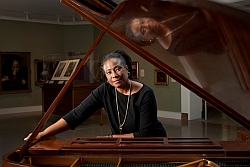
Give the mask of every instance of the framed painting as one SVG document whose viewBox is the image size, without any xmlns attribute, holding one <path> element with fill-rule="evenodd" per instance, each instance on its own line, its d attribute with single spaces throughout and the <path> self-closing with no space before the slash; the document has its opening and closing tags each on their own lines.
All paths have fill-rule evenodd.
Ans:
<svg viewBox="0 0 250 167">
<path fill-rule="evenodd" d="M 134 61 L 136 62 L 132 62 L 132 70 L 131 79 L 138 79 L 138 68 L 139 64 L 138 61 Z"/>
<path fill-rule="evenodd" d="M 80 60 L 81 59 L 76 59 L 72 60 L 68 60 L 68 62 L 63 72 L 63 74 L 61 78 L 61 80 L 69 80 L 69 79 L 75 70 Z"/>
<path fill-rule="evenodd" d="M 159 70 L 154 70 L 154 84 L 157 85 L 168 85 L 168 75 L 163 72 Z"/>
<path fill-rule="evenodd" d="M 55 70 L 53 75 L 51 79 L 52 80 L 61 80 L 61 78 L 66 67 L 68 63 L 68 60 L 63 60 L 65 61 L 59 61 L 58 66 L 57 64 L 56 70 Z"/>
<path fill-rule="evenodd" d="M 26 93 L 31 92 L 31 83 L 30 56 L 30 52 L 0 52 L 0 65 L 1 63 L 0 74 L 1 79 L 0 86 L 0 94 L 9 94 L 22 93 Z"/>
<path fill-rule="evenodd" d="M 55 68 L 55 62 L 53 61 L 47 61 L 35 59 L 34 62 L 35 84 L 37 86 L 44 84 L 42 83 L 47 83 L 51 78 Z"/>
</svg>

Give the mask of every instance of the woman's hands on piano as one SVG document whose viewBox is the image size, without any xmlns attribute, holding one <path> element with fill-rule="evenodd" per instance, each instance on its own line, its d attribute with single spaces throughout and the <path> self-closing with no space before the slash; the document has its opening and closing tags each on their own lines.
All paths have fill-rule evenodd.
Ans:
<svg viewBox="0 0 250 167">
<path fill-rule="evenodd" d="M 43 132 L 39 132 L 35 139 L 38 140 L 44 139 L 43 138 Z M 31 132 L 27 137 L 24 138 L 24 141 L 27 141 L 30 137 L 32 134 Z"/>
<path fill-rule="evenodd" d="M 59 133 L 63 132 L 69 129 L 70 129 L 67 123 L 64 119 L 60 118 L 62 119 L 60 119 L 55 123 L 46 128 L 44 131 L 38 133 L 38 134 L 35 139 L 40 140 L 47 140 L 53 138 L 55 138 L 55 135 Z M 26 142 L 30 137 L 33 134 L 31 133 L 25 138 L 24 139 Z"/>
<path fill-rule="evenodd" d="M 134 137 L 133 133 L 129 133 L 131 134 L 116 134 L 112 135 L 108 134 L 107 136 L 97 136 L 97 138 L 134 138 Z"/>
</svg>

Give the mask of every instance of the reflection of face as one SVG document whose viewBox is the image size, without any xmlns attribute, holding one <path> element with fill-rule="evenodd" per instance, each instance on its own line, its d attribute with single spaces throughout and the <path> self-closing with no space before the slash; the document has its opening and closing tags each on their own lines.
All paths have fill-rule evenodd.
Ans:
<svg viewBox="0 0 250 167">
<path fill-rule="evenodd" d="M 127 81 L 128 77 L 128 71 L 127 66 L 124 66 L 124 63 L 119 59 L 115 58 L 111 58 L 104 62 L 103 67 L 106 77 L 109 83 L 110 84 L 115 87 L 122 87 L 125 81 Z"/>
<path fill-rule="evenodd" d="M 131 26 L 131 31 L 133 32 L 134 36 L 145 39 L 157 38 L 160 31 L 159 31 L 161 27 L 159 23 L 155 20 L 151 18 L 135 18 L 131 23 L 130 28 Z"/>
<path fill-rule="evenodd" d="M 14 67 L 18 67 L 18 61 L 15 60 L 13 63 Z"/>
</svg>

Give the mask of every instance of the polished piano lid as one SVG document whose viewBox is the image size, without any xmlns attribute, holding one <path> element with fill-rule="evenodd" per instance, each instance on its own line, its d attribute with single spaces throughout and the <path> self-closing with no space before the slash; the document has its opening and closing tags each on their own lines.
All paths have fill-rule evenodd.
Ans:
<svg viewBox="0 0 250 167">
<path fill-rule="evenodd" d="M 103 31 L 111 36 L 145 59 L 209 103 L 226 114 L 246 128 L 250 130 L 250 68 L 250 49 L 249 45 L 250 29 L 249 25 L 250 21 L 250 15 L 247 10 L 238 6 L 235 8 L 229 5 L 221 4 L 216 2 L 201 0 L 197 1 L 187 0 L 173 0 L 169 1 L 145 0 L 130 0 L 119 3 L 117 6 L 109 1 L 103 1 L 95 0 L 91 1 L 77 0 L 62 0 L 61 2 Z M 151 23 L 144 19 L 151 18 Z M 131 18 L 136 18 L 137 20 L 132 22 Z M 126 31 L 126 27 L 130 27 L 130 31 Z"/>
</svg>

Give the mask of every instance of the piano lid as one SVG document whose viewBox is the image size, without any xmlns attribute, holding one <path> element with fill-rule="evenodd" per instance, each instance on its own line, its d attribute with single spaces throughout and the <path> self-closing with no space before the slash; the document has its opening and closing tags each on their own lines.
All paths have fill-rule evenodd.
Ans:
<svg viewBox="0 0 250 167">
<path fill-rule="evenodd" d="M 123 44 L 180 83 L 248 129 L 250 130 L 250 71 L 250 48 L 248 45 L 250 33 L 249 21 L 250 15 L 247 11 L 209 1 L 201 0 L 200 1 L 184 0 L 161 1 L 157 0 L 130 0 L 122 2 L 118 6 L 114 5 L 105 5 L 104 1 L 100 0 L 92 0 L 91 2 L 82 0 L 62 0 L 62 3 L 69 7 L 81 16 Z M 109 21 L 111 18 L 115 18 L 110 25 Z"/>
</svg>

